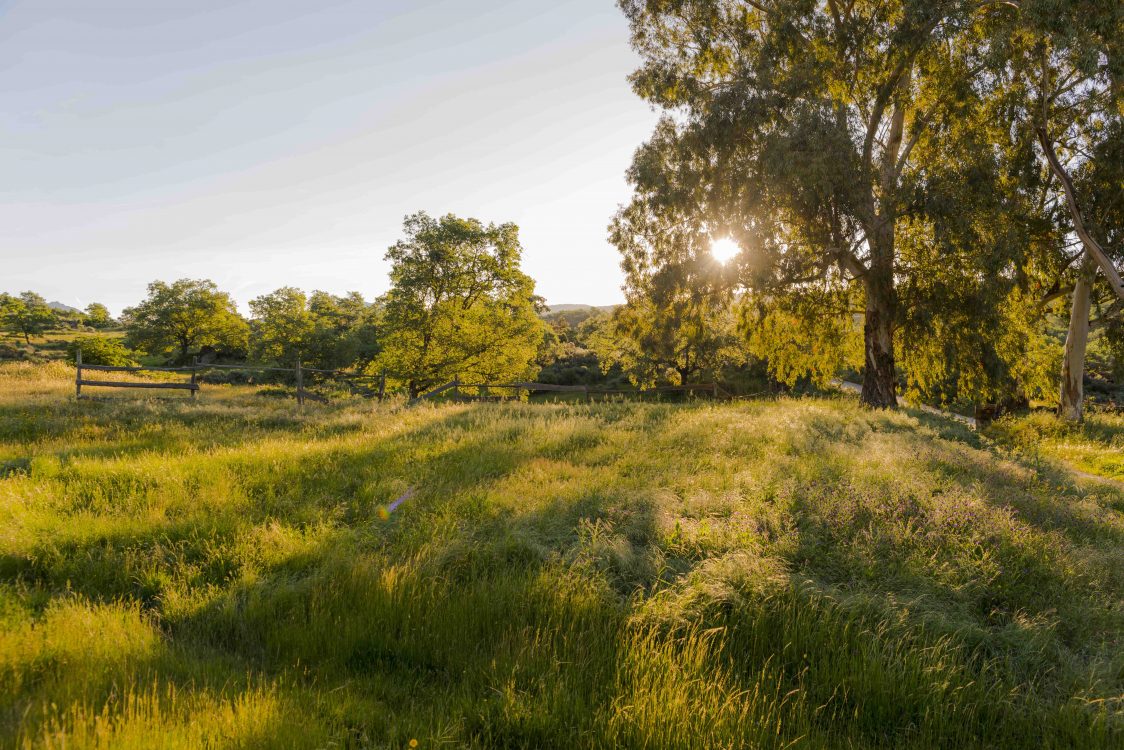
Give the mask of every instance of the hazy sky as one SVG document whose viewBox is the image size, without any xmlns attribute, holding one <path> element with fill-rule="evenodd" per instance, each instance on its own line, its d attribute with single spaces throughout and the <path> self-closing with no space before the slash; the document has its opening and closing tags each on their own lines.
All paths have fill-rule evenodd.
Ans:
<svg viewBox="0 0 1124 750">
<path fill-rule="evenodd" d="M 630 90 L 625 76 L 635 67 L 624 20 L 612 0 L 221 0 L 102 2 L 95 0 L 0 0 L 0 291 L 30 289 L 74 306 L 102 300 L 115 312 L 141 299 L 149 280 L 211 277 L 240 302 L 283 285 L 375 296 L 387 288 L 385 248 L 399 237 L 403 215 L 419 210 L 518 223 L 525 251 L 524 265 L 548 301 L 602 304 L 620 301 L 618 255 L 606 240 L 606 225 L 628 192 L 623 173 L 656 117 Z"/>
</svg>

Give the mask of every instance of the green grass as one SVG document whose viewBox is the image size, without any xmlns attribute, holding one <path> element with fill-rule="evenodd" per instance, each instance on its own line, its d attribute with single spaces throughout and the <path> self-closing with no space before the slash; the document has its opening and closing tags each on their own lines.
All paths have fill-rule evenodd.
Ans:
<svg viewBox="0 0 1124 750">
<path fill-rule="evenodd" d="M 1124 413 L 1089 412 L 1081 425 L 1070 425 L 1062 422 L 1049 412 L 1042 411 L 1021 417 L 1012 417 L 1000 420 L 988 428 L 987 435 L 1005 446 L 1013 448 L 1036 460 L 1043 459 L 1089 473 L 1115 480 L 1124 480 Z"/>
<path fill-rule="evenodd" d="M 1110 486 L 1076 485 L 1061 472 L 996 458 L 969 430 L 922 415 L 865 412 L 847 398 L 707 404 L 495 404 L 404 407 L 363 402 L 304 407 L 232 387 L 206 387 L 197 403 L 113 391 L 101 400 L 74 402 L 67 367 L 0 366 L 0 745 L 20 747 L 403 747 L 407 746 L 713 748 L 1121 747 L 1124 737 L 1124 494 Z M 384 506 L 410 487 L 418 493 L 388 517 Z"/>
</svg>

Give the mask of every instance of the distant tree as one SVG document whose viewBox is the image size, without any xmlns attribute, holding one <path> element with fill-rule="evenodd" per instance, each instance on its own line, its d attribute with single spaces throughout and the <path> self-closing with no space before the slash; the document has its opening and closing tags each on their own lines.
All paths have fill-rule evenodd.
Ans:
<svg viewBox="0 0 1124 750">
<path fill-rule="evenodd" d="M 378 351 L 377 306 L 367 303 L 357 291 L 342 297 L 318 290 L 307 296 L 299 289 L 286 287 L 250 301 L 251 315 L 250 353 L 256 360 L 290 364 L 298 360 L 313 367 L 328 369 L 362 368 L 371 362 Z"/>
<path fill-rule="evenodd" d="M 117 323 L 110 314 L 108 308 L 103 304 L 94 302 L 89 304 L 85 309 L 85 320 L 86 324 L 96 329 L 105 329 L 113 327 Z"/>
<path fill-rule="evenodd" d="M 284 287 L 271 293 L 257 297 L 249 302 L 252 315 L 250 323 L 250 356 L 257 360 L 292 365 L 299 360 L 308 348 L 313 332 L 313 320 L 309 313 L 305 293 L 293 287 Z"/>
<path fill-rule="evenodd" d="M 322 368 L 335 369 L 354 367 L 363 368 L 370 364 L 379 353 L 379 305 L 369 303 L 356 291 L 343 296 L 337 296 L 321 291 L 315 291 L 309 296 L 308 309 L 313 325 L 308 348 L 309 361 Z"/>
<path fill-rule="evenodd" d="M 15 317 L 17 309 L 21 304 L 18 298 L 7 293 L 0 293 L 0 326 L 5 332 L 18 335 L 19 331 L 15 321 Z"/>
<path fill-rule="evenodd" d="M 30 336 L 40 334 L 56 323 L 56 315 L 43 297 L 33 291 L 25 291 L 17 297 L 6 295 L 0 301 L 4 325 L 7 330 L 23 337 L 30 346 Z"/>
<path fill-rule="evenodd" d="M 535 359 L 546 326 L 537 314 L 542 301 L 534 295 L 534 281 L 520 270 L 521 249 L 515 224 L 493 225 L 449 215 L 437 220 L 422 212 L 407 217 L 404 222 L 405 238 L 390 248 L 385 256 L 391 263 L 391 288 L 383 299 L 382 350 L 375 363 L 401 378 L 412 397 L 455 376 L 491 381 L 530 377 L 535 369 Z"/>
<path fill-rule="evenodd" d="M 745 365 L 751 356 L 745 341 L 738 333 L 736 317 L 728 299 L 717 297 L 698 299 L 657 300 L 639 295 L 613 311 L 591 337 L 591 345 L 605 373 L 616 364 L 634 384 L 644 388 L 659 384 L 688 384 L 719 379 L 724 369 Z"/>
<path fill-rule="evenodd" d="M 68 344 L 67 350 L 72 360 L 76 358 L 78 351 L 82 352 L 83 364 L 114 366 L 131 366 L 136 364 L 135 354 L 126 347 L 121 339 L 104 336 L 78 336 Z"/>
<path fill-rule="evenodd" d="M 207 348 L 222 350 L 243 350 L 247 344 L 248 328 L 246 321 L 238 314 L 235 304 L 228 294 L 220 291 L 211 280 L 182 279 L 170 284 L 159 281 L 149 284 L 147 298 L 135 307 L 128 308 L 123 312 L 127 346 L 154 354 L 168 356 L 181 363 L 188 361 L 191 355 Z"/>
</svg>

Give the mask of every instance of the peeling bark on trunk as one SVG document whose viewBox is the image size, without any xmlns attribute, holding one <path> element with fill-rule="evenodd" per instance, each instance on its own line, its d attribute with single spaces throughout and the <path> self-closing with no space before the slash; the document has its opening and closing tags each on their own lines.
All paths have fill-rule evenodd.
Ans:
<svg viewBox="0 0 1124 750">
<path fill-rule="evenodd" d="M 1090 326 L 1089 319 L 1091 308 L 1091 292 L 1097 267 L 1096 261 L 1086 253 L 1073 293 L 1070 320 L 1065 346 L 1062 368 L 1058 409 L 1058 416 L 1067 421 L 1078 423 L 1083 420 L 1083 383 L 1085 358 Z"/>
<path fill-rule="evenodd" d="M 882 205 L 878 210 L 873 191 L 869 196 L 869 220 L 866 227 L 871 259 L 865 278 L 866 303 L 864 329 L 865 371 L 860 399 L 862 404 L 874 408 L 897 409 L 896 386 L 896 369 L 893 336 L 897 307 L 894 273 L 896 245 L 895 229 L 896 211 L 894 196 L 898 188 L 898 163 L 902 146 L 911 72 L 907 66 L 896 84 L 898 97 L 895 102 L 879 172 L 879 179 Z"/>
<path fill-rule="evenodd" d="M 876 408 L 897 408 L 895 358 L 893 340 L 895 293 L 893 285 L 892 271 L 883 263 L 880 268 L 872 268 L 867 277 L 864 333 L 865 369 L 860 401 L 865 405 Z"/>
</svg>

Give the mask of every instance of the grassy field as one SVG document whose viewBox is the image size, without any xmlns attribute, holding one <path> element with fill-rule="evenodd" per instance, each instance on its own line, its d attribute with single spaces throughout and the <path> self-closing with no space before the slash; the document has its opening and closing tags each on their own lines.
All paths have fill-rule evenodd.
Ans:
<svg viewBox="0 0 1124 750">
<path fill-rule="evenodd" d="M 1124 413 L 1089 413 L 1081 426 L 1067 425 L 1054 418 L 1051 413 L 1038 412 L 1028 416 L 1000 420 L 987 429 L 988 436 L 1035 459 L 1042 458 L 1092 474 L 1116 480 L 1124 480 Z"/>
<path fill-rule="evenodd" d="M 10 334 L 0 336 L 0 351 L 5 351 L 12 357 L 21 352 L 24 358 L 43 361 L 67 361 L 72 359 L 67 350 L 69 345 L 75 338 L 86 337 L 124 338 L 124 331 L 97 331 L 93 330 L 79 331 L 68 329 L 58 329 L 31 336 L 29 345 L 22 336 Z"/>
<path fill-rule="evenodd" d="M 365 402 L 304 407 L 234 387 L 207 387 L 196 404 L 117 393 L 106 399 L 75 402 L 66 366 L 0 365 L 0 745 L 20 747 L 439 747 L 835 748 L 1120 747 L 1124 739 L 1124 492 L 1103 484 L 1080 484 L 1048 463 L 1006 461 L 965 428 L 915 413 L 871 414 L 846 397 L 711 404 L 495 404 L 406 407 Z M 386 505 L 413 486 L 417 491 L 391 514 Z"/>
</svg>

